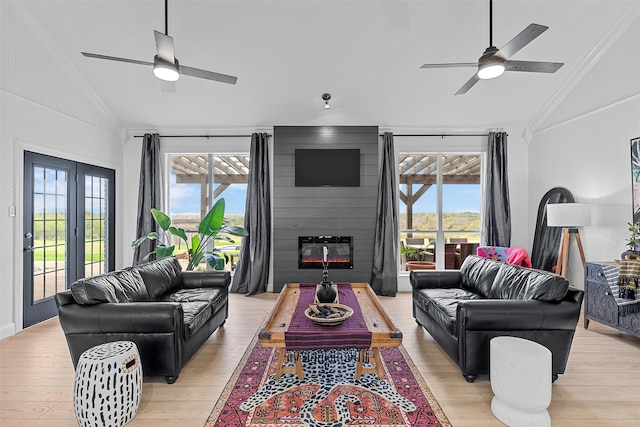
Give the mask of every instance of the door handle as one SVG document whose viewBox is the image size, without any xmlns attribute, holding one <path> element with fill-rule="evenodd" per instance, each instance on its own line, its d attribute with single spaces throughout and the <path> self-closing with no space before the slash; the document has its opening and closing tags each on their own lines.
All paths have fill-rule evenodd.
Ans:
<svg viewBox="0 0 640 427">
<path fill-rule="evenodd" d="M 23 251 L 26 252 L 33 252 L 33 246 L 27 246 L 23 248 Z"/>
</svg>

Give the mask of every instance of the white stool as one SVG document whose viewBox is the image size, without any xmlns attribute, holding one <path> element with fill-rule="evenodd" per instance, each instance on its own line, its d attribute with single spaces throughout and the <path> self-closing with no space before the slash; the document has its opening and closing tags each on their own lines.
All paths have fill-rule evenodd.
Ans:
<svg viewBox="0 0 640 427">
<path fill-rule="evenodd" d="M 552 355 L 549 349 L 535 342 L 525 339 L 507 336 L 493 338 L 490 342 L 490 380 L 494 396 L 491 403 L 492 412 L 498 420 L 511 427 L 540 427 L 551 426 L 551 420 L 547 409 L 551 401 Z"/>
<path fill-rule="evenodd" d="M 132 341 L 117 341 L 98 345 L 83 352 L 79 359 L 75 374 L 74 391 L 74 407 L 77 420 L 82 427 L 120 427 L 126 424 L 135 416 L 140 402 L 143 374 L 137 346 Z"/>
</svg>

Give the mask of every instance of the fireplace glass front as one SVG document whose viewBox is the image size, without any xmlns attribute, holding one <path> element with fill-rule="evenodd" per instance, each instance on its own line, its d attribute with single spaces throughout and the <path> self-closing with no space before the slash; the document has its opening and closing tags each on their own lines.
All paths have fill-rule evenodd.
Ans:
<svg viewBox="0 0 640 427">
<path fill-rule="evenodd" d="M 327 259 L 328 265 L 328 269 L 353 269 L 353 245 L 351 236 L 299 236 L 298 255 L 298 269 L 322 269 L 323 253 L 323 247 L 327 247 L 328 253 Z"/>
</svg>

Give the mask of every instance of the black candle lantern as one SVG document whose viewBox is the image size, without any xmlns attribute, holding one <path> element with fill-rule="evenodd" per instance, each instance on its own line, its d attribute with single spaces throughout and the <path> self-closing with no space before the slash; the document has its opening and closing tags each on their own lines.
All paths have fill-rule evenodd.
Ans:
<svg viewBox="0 0 640 427">
<path fill-rule="evenodd" d="M 322 263 L 323 267 L 323 279 L 316 291 L 316 297 L 319 303 L 333 303 L 336 299 L 337 293 L 333 286 L 333 282 L 328 281 L 328 250 L 326 246 L 323 246 L 323 259 Z"/>
</svg>

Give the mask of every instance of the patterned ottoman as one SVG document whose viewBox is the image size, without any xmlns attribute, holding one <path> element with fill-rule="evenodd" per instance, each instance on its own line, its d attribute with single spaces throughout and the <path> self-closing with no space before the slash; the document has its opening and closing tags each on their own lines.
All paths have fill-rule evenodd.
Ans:
<svg viewBox="0 0 640 427">
<path fill-rule="evenodd" d="M 77 420 L 81 427 L 119 427 L 125 425 L 135 416 L 140 402 L 143 376 L 139 353 L 135 343 L 128 341 L 117 341 L 99 345 L 86 350 L 79 359 L 75 374 L 74 393 L 74 407 Z"/>
</svg>

